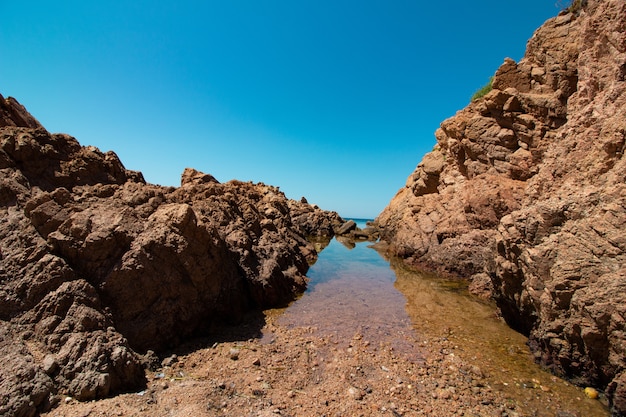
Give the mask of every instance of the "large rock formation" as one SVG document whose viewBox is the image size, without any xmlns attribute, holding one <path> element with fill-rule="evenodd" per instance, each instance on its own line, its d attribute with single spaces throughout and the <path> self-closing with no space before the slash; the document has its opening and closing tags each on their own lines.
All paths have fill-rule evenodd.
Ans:
<svg viewBox="0 0 626 417">
<path fill-rule="evenodd" d="M 616 414 L 626 414 L 626 233 L 626 60 L 626 3 L 622 0 L 591 0 L 579 3 L 544 24 L 528 42 L 526 55 L 518 64 L 508 58 L 495 74 L 492 91 L 443 123 L 436 133 L 437 143 L 377 220 L 391 251 L 413 265 L 471 279 L 471 289 L 491 292 L 508 323 L 528 335 L 539 360 L 559 374 L 605 389 Z"/>
<path fill-rule="evenodd" d="M 222 184 L 209 175 L 187 168 L 178 188 L 146 184 L 140 173 L 126 170 L 114 152 L 103 153 L 93 147 L 83 147 L 71 136 L 48 133 L 16 100 L 0 98 L 0 352 L 4 360 L 0 370 L 0 415 L 31 416 L 64 394 L 84 401 L 142 387 L 146 380 L 138 352 L 166 349 L 198 333 L 207 333 L 214 324 L 237 321 L 248 311 L 287 303 L 306 287 L 305 273 L 317 254 L 306 235 L 331 235 L 343 221 L 336 213 L 328 213 L 306 203 L 289 200 L 274 186 L 233 181 Z"/>
</svg>

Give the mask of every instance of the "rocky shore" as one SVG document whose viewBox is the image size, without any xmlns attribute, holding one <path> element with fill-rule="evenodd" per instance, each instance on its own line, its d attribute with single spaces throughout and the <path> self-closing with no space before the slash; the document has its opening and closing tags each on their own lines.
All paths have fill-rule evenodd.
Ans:
<svg viewBox="0 0 626 417">
<path fill-rule="evenodd" d="M 303 201 L 290 200 L 275 186 L 235 181 L 220 183 L 210 175 L 186 168 L 179 188 L 146 184 L 141 173 L 126 170 L 114 152 L 103 152 L 92 146 L 81 146 L 72 136 L 48 133 L 15 99 L 0 97 L 0 352 L 4 361 L 0 369 L 0 415 L 29 417 L 58 403 L 63 395 L 84 401 L 145 388 L 147 383 L 142 355 L 149 351 L 163 351 L 199 334 L 210 334 L 216 325 L 240 322 L 247 312 L 285 305 L 305 289 L 309 264 L 317 258 L 315 247 L 306 238 L 311 235 L 331 237 L 343 221 L 337 213 L 324 211 Z"/>
<path fill-rule="evenodd" d="M 436 133 L 437 145 L 428 153 L 377 220 L 383 239 L 389 243 L 389 251 L 416 267 L 470 280 L 472 291 L 495 299 L 505 319 L 514 328 L 528 335 L 538 361 L 558 374 L 606 392 L 616 415 L 626 415 L 626 291 L 626 243 L 623 236 L 626 223 L 626 123 L 626 3 L 620 0 L 591 0 L 576 3 L 538 29 L 528 43 L 526 54 L 519 63 L 507 58 L 493 78 L 491 91 L 442 123 Z"/>
<path fill-rule="evenodd" d="M 83 417 L 136 416 L 166 417 L 227 416 L 271 417 L 368 416 L 413 417 L 418 416 L 441 417 L 457 416 L 486 417 L 563 417 L 604 416 L 579 389 L 580 397 L 572 403 L 563 400 L 551 390 L 563 382 L 549 381 L 511 381 L 508 392 L 496 387 L 489 371 L 489 359 L 467 357 L 462 347 L 446 336 L 410 341 L 419 357 L 397 350 L 388 344 L 372 342 L 359 333 L 345 339 L 323 336 L 313 327 L 287 328 L 275 322 L 280 312 L 268 311 L 264 317 L 251 320 L 248 326 L 225 330 L 217 339 L 195 340 L 155 364 L 148 374 L 147 387 L 140 391 L 94 402 L 79 402 L 72 398 L 63 398 L 57 408 L 45 416 Z"/>
<path fill-rule="evenodd" d="M 626 415 L 626 159 L 626 3 L 622 0 L 579 1 L 536 30 L 520 63 L 507 58 L 493 78 L 492 90 L 440 125 L 434 146 L 373 225 L 361 230 L 356 224 L 301 200 L 289 200 L 276 186 L 233 180 L 222 184 L 212 176 L 190 168 L 183 171 L 179 188 L 147 184 L 140 172 L 127 170 L 114 152 L 83 146 L 70 135 L 49 133 L 16 99 L 0 97 L 0 364 L 0 415 L 26 417 L 38 415 L 89 416 L 138 415 L 165 416 L 227 415 L 258 416 L 380 415 L 401 416 L 582 416 L 581 412 L 564 407 L 550 394 L 540 406 L 529 406 L 492 387 L 493 382 L 476 357 L 466 357 L 455 341 L 445 336 L 412 341 L 420 357 L 406 357 L 386 344 L 373 344 L 357 332 L 350 340 L 337 340 L 317 334 L 313 328 L 287 328 L 276 324 L 271 309 L 287 305 L 307 287 L 306 272 L 324 243 L 337 234 L 347 246 L 357 241 L 382 239 L 389 253 L 411 266 L 470 281 L 472 292 L 494 300 L 507 324 L 526 335 L 537 362 L 577 384 L 598 388 L 616 416 Z M 548 382 L 513 381 L 545 393 L 551 393 Z"/>
</svg>

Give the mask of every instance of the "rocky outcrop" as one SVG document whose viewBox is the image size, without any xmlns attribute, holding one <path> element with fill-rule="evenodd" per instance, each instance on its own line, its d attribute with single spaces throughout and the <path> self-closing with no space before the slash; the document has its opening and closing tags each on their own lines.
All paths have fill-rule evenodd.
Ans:
<svg viewBox="0 0 626 417">
<path fill-rule="evenodd" d="M 526 55 L 518 64 L 508 58 L 494 75 L 492 91 L 444 122 L 436 133 L 437 145 L 424 159 L 377 220 L 391 251 L 413 265 L 470 279 L 472 288 L 491 291 L 507 322 L 527 335 L 538 359 L 556 372 L 583 384 L 604 388 L 616 415 L 626 414 L 626 335 L 625 331 L 626 307 L 624 292 L 626 283 L 624 227 L 626 223 L 626 162 L 624 158 L 626 134 L 626 3 L 618 0 L 589 0 L 579 9 L 563 13 L 545 23 L 528 42 Z"/>
<path fill-rule="evenodd" d="M 334 229 L 335 234 L 338 238 L 342 238 L 342 242 L 351 242 L 353 243 L 361 241 L 368 241 L 375 242 L 380 238 L 378 228 L 369 221 L 367 223 L 365 228 L 361 229 L 354 220 L 349 220 Z"/>
<path fill-rule="evenodd" d="M 68 135 L 48 133 L 16 100 L 0 98 L 0 351 L 5 362 L 0 367 L 0 415 L 29 417 L 50 406 L 63 394 L 85 401 L 143 387 L 146 381 L 140 354 L 148 350 L 163 351 L 198 333 L 206 334 L 215 324 L 235 322 L 247 311 L 285 304 L 306 288 L 305 273 L 317 254 L 307 235 L 332 235 L 333 226 L 344 221 L 338 216 L 303 202 L 289 201 L 277 187 L 236 181 L 221 184 L 210 175 L 187 168 L 178 188 L 146 184 L 140 173 L 126 170 L 114 152 L 101 153 L 96 147 L 84 147 Z"/>
</svg>

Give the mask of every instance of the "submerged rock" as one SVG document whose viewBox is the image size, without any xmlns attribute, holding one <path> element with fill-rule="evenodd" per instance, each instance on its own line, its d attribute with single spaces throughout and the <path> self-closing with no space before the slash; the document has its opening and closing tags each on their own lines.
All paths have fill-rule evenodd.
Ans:
<svg viewBox="0 0 626 417">
<path fill-rule="evenodd" d="M 623 237 L 626 224 L 626 121 L 626 3 L 619 0 L 588 0 L 576 14 L 566 12 L 546 22 L 528 42 L 526 54 L 519 64 L 508 58 L 495 74 L 492 91 L 442 123 L 436 134 L 437 142 L 377 220 L 391 252 L 406 259 L 408 264 L 476 281 L 472 287 L 481 292 L 490 290 L 508 324 L 530 336 L 530 344 L 543 364 L 576 382 L 605 389 L 616 413 L 626 414 L 624 388 L 626 335 L 624 328 L 626 313 L 626 242 Z"/>
</svg>

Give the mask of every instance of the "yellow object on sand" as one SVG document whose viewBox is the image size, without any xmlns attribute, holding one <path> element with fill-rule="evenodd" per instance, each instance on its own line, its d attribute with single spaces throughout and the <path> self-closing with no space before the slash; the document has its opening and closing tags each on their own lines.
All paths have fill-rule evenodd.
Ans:
<svg viewBox="0 0 626 417">
<path fill-rule="evenodd" d="M 584 390 L 585 395 L 589 398 L 592 399 L 597 399 L 599 395 L 598 391 L 595 389 L 591 387 L 586 387 Z"/>
</svg>

